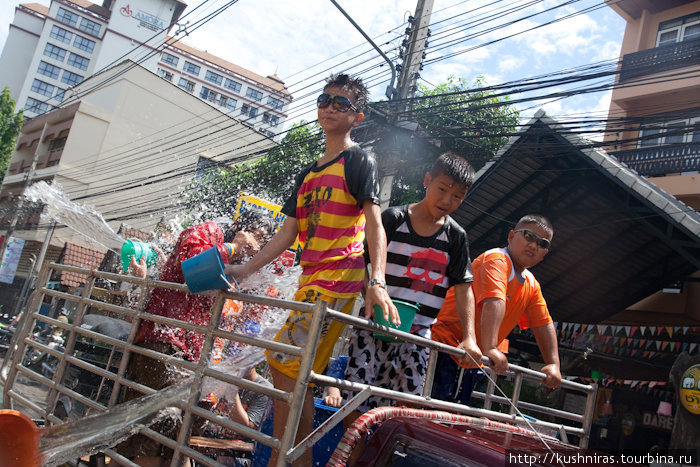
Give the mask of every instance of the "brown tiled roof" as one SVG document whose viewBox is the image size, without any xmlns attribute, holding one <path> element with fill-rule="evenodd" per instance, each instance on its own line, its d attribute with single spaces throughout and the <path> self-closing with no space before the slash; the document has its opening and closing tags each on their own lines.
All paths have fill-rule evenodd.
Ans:
<svg viewBox="0 0 700 467">
<path fill-rule="evenodd" d="M 45 16 L 48 16 L 49 12 L 49 8 L 43 5 L 36 3 L 29 3 L 25 4 L 21 4 L 20 6 L 24 7 L 37 13 L 41 14 Z"/>
<path fill-rule="evenodd" d="M 97 269 L 100 265 L 104 257 L 105 253 L 70 242 L 66 242 L 63 253 L 62 264 L 80 267 L 90 269 Z M 84 284 L 87 278 L 86 274 L 80 274 L 66 271 L 62 271 L 60 277 L 60 284 L 68 286 L 77 287 Z"/>
<path fill-rule="evenodd" d="M 187 45 L 180 41 L 169 38 L 166 46 L 175 48 L 218 66 L 262 84 L 282 93 L 287 96 L 291 97 L 291 95 L 282 81 L 279 77 L 275 75 L 264 77 L 258 74 L 206 52 Z"/>
<path fill-rule="evenodd" d="M 135 238 L 141 241 L 146 242 L 151 242 L 153 239 L 153 234 L 151 233 L 140 230 L 122 225 L 119 230 L 119 234 L 122 238 L 126 239 L 130 239 Z"/>
</svg>

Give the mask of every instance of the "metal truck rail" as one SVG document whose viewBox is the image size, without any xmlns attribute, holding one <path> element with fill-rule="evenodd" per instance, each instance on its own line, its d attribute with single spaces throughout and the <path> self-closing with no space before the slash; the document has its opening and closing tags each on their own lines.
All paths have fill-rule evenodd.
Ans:
<svg viewBox="0 0 700 467">
<path fill-rule="evenodd" d="M 187 292 L 187 286 L 53 263 L 47 263 L 42 267 L 33 293 L 0 370 L 3 387 L 3 407 L 18 409 L 48 425 L 64 423 L 61 407 L 66 398 L 82 407 L 85 414 L 104 412 L 120 402 L 121 388 L 132 388 L 144 394 L 156 392 L 125 377 L 130 354 L 135 353 L 151 357 L 193 374 L 195 379 L 186 401 L 180 404 L 183 422 L 176 439 L 170 439 L 149 428 L 144 428 L 141 433 L 174 450 L 172 466 L 179 465 L 180 456 L 188 457 L 204 466 L 222 466 L 217 461 L 189 443 L 193 417 L 200 417 L 249 439 L 279 451 L 278 466 L 283 466 L 299 457 L 301 453 L 319 440 L 369 396 L 377 395 L 405 403 L 443 410 L 556 432 L 566 441 L 571 434 L 578 439 L 578 446 L 587 447 L 593 414 L 597 387 L 563 380 L 562 389 L 584 394 L 587 398 L 584 413 L 572 413 L 520 401 L 520 390 L 523 380 L 541 381 L 544 374 L 510 364 L 507 376 L 514 380 L 513 396 L 509 399 L 495 394 L 491 383 L 486 393 L 475 393 L 475 397 L 484 399 L 485 409 L 480 409 L 429 398 L 437 352 L 431 352 L 424 396 L 416 396 L 347 381 L 314 373 L 311 368 L 324 320 L 337 320 L 356 327 L 377 331 L 457 356 L 464 356 L 462 350 L 385 327 L 330 309 L 325 302 L 310 304 L 227 291 L 205 292 L 215 297 L 209 326 L 201 326 L 144 312 L 149 291 L 156 287 Z M 217 337 L 265 349 L 302 356 L 299 377 L 291 393 L 263 386 L 208 366 L 210 352 Z M 277 439 L 198 406 L 205 376 L 289 403 L 291 409 L 283 438 Z M 218 324 L 225 299 L 296 311 L 313 314 L 307 347 L 301 348 L 219 329 Z M 134 345 L 133 340 L 140 323 L 144 319 L 202 333 L 205 338 L 199 362 L 193 363 Z M 354 392 L 355 396 L 298 445 L 294 445 L 304 397 L 310 383 L 335 386 Z M 81 327 L 85 315 L 91 310 L 118 313 L 132 321 L 127 341 L 107 336 Z M 95 294 L 96 279 L 133 283 L 143 290 L 135 308 L 110 303 L 104 299 L 105 293 Z M 47 281 L 57 270 L 83 274 L 87 277 L 80 296 L 47 288 Z M 76 305 L 72 323 L 65 323 L 39 314 L 39 306 L 47 295 Z M 51 379 L 23 365 L 24 353 L 31 348 L 37 348 L 59 360 Z M 62 352 L 32 340 L 32 331 L 41 321 L 46 326 L 62 329 L 66 336 Z M 32 400 L 18 390 L 24 380 L 45 386 L 45 397 L 41 400 Z M 88 393 L 75 383 L 75 371 L 98 380 L 97 390 Z M 565 420 L 560 423 L 547 422 L 519 415 L 520 408 Z M 100 359 L 86 358 L 81 349 L 96 343 L 105 351 Z M 136 466 L 111 448 L 103 452 L 122 465 Z M 509 405 L 508 413 L 489 409 L 493 403 Z"/>
</svg>

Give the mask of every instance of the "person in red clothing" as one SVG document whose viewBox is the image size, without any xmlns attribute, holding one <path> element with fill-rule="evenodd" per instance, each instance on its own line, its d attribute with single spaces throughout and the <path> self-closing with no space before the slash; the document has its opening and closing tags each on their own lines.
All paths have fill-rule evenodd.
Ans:
<svg viewBox="0 0 700 467">
<path fill-rule="evenodd" d="M 526 215 L 519 220 L 514 229 L 509 232 L 507 247 L 488 250 L 471 262 L 474 279 L 472 286 L 475 298 L 475 327 L 477 342 L 484 355 L 490 358 L 497 374 L 507 371 L 507 336 L 517 323 L 521 329 L 531 328 L 546 365 L 541 370 L 547 378 L 541 383 L 552 389 L 560 386 L 561 376 L 556 333 L 538 282 L 528 269 L 542 261 L 549 251 L 553 235 L 552 224 L 541 215 Z M 466 404 L 480 373 L 475 363 L 470 365 L 447 354 L 439 353 L 437 362 L 432 397 Z M 432 328 L 432 340 L 456 346 L 462 341 L 460 323 L 456 310 L 453 290 L 450 290 Z M 459 379 L 460 367 L 467 369 Z M 461 379 L 461 387 L 456 383 Z"/>
<path fill-rule="evenodd" d="M 225 264 L 234 263 L 255 254 L 271 235 L 273 230 L 272 221 L 256 211 L 247 211 L 238 218 L 230 230 L 214 222 L 207 222 L 190 227 L 181 232 L 170 255 L 167 259 L 159 277 L 159 281 L 185 283 L 181 262 L 211 248 L 217 248 Z M 145 319 L 141 322 L 133 342 L 141 347 L 194 362 L 199 360 L 204 337 L 201 333 L 160 324 Z M 188 293 L 155 287 L 148 300 L 144 311 L 148 313 L 204 326 L 208 325 L 211 317 L 210 313 L 215 297 Z M 182 372 L 165 363 L 137 353 L 132 353 L 126 375 L 128 379 L 158 390 L 174 384 L 184 376 Z M 144 466 L 169 465 L 173 451 L 142 435 L 136 435 L 120 445 L 118 451 L 138 464 Z M 152 428 L 173 439 L 180 424 L 174 420 L 167 419 Z M 146 275 L 145 259 L 139 264 L 132 263 L 131 273 L 142 277 Z M 127 388 L 124 399 L 129 400 L 142 394 Z"/>
</svg>

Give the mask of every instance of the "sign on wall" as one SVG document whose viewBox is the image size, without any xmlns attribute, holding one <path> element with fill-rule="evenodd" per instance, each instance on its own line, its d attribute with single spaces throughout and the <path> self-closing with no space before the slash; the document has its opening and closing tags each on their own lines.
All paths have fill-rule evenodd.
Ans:
<svg viewBox="0 0 700 467">
<path fill-rule="evenodd" d="M 13 237 L 10 237 L 0 265 L 0 282 L 11 284 L 13 283 L 23 248 L 26 240 Z"/>
</svg>

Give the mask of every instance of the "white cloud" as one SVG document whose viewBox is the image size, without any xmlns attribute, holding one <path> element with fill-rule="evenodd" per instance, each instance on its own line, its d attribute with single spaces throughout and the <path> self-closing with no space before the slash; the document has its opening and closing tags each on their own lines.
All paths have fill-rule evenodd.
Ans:
<svg viewBox="0 0 700 467">
<path fill-rule="evenodd" d="M 517 57 L 512 55 L 506 55 L 499 59 L 498 67 L 499 71 L 507 73 L 512 72 L 520 68 L 524 64 L 526 63 L 526 59 L 521 56 Z"/>
</svg>

